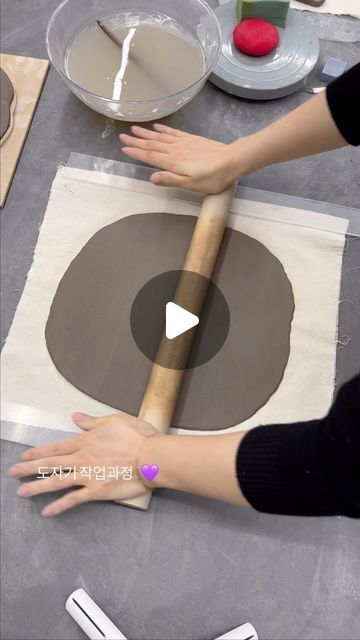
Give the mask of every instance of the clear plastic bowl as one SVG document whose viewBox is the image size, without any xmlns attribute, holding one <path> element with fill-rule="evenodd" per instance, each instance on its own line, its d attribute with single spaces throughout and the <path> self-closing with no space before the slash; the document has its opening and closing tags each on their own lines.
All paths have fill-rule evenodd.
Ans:
<svg viewBox="0 0 360 640">
<path fill-rule="evenodd" d="M 134 122 L 147 121 L 161 118 L 175 112 L 191 100 L 203 86 L 217 61 L 221 50 L 221 29 L 214 13 L 204 0 L 64 0 L 57 8 L 51 17 L 47 28 L 46 41 L 49 59 L 73 93 L 83 102 L 98 112 L 112 118 Z M 66 67 L 66 58 L 69 46 L 77 34 L 84 28 L 98 19 L 105 19 L 123 12 L 134 14 L 141 11 L 150 14 L 161 13 L 177 21 L 179 25 L 195 38 L 202 47 L 205 63 L 204 72 L 195 83 L 172 95 L 166 95 L 160 99 L 141 101 L 118 101 L 94 94 L 79 86 L 70 79 Z"/>
</svg>

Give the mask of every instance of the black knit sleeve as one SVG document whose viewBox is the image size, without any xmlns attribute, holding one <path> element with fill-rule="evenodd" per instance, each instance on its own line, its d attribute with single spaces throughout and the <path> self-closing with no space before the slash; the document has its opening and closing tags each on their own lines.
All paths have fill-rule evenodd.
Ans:
<svg viewBox="0 0 360 640">
<path fill-rule="evenodd" d="M 237 452 L 236 465 L 238 481 L 244 495 L 250 504 L 259 511 L 271 513 L 314 516 L 321 515 L 344 515 L 360 518 L 360 374 L 341 389 L 328 415 L 323 419 L 293 424 L 261 426 L 249 431 L 243 439 Z"/>
<path fill-rule="evenodd" d="M 360 145 L 360 63 L 358 63 L 329 84 L 326 91 L 328 106 L 338 129 L 345 140 L 350 144 L 354 146 Z"/>
</svg>

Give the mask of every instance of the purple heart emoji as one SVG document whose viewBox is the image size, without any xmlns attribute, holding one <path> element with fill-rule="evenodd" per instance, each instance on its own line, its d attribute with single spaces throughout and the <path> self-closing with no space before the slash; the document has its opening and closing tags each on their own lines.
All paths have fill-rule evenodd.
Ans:
<svg viewBox="0 0 360 640">
<path fill-rule="evenodd" d="M 145 464 L 141 466 L 141 471 L 143 475 L 148 482 L 151 482 L 157 475 L 159 471 L 159 469 L 158 465 L 154 464 L 150 466 L 150 465 Z"/>
</svg>

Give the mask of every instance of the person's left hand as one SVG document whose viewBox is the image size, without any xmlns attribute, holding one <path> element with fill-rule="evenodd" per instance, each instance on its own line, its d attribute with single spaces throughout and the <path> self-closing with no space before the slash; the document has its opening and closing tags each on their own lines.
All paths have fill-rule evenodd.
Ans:
<svg viewBox="0 0 360 640">
<path fill-rule="evenodd" d="M 20 478 L 37 474 L 42 469 L 66 471 L 63 476 L 59 475 L 37 479 L 20 485 L 18 493 L 22 498 L 78 486 L 79 488 L 70 492 L 46 506 L 42 511 L 43 516 L 54 516 L 82 503 L 97 500 L 124 500 L 139 496 L 146 491 L 147 487 L 142 481 L 138 473 L 139 454 L 145 439 L 151 436 L 159 435 L 152 425 L 138 418 L 120 413 L 105 417 L 97 418 L 78 413 L 72 417 L 75 423 L 87 432 L 83 434 L 76 435 L 69 439 L 35 448 L 29 449 L 21 455 L 21 461 L 9 468 L 9 475 Z M 107 477 L 100 479 L 79 474 L 81 467 L 89 469 L 100 468 L 111 469 L 132 466 L 132 479 L 125 480 L 121 477 Z"/>
</svg>

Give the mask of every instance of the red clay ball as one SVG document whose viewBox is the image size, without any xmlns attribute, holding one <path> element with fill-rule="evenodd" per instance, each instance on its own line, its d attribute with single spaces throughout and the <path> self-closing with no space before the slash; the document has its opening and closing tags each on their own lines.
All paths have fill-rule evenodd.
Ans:
<svg viewBox="0 0 360 640">
<path fill-rule="evenodd" d="M 263 56 L 268 54 L 275 49 L 279 41 L 279 33 L 275 26 L 271 23 L 265 20 L 258 18 L 253 18 L 242 21 L 235 26 L 233 33 L 233 40 L 236 47 L 242 52 L 251 56 Z"/>
</svg>

